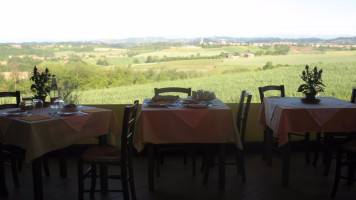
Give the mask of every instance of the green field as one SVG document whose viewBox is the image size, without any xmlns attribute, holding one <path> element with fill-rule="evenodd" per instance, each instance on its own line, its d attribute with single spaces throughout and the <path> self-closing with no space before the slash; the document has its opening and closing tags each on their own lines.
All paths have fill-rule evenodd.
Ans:
<svg viewBox="0 0 356 200">
<path fill-rule="evenodd" d="M 81 99 L 80 103 L 85 104 L 103 104 L 132 103 L 136 98 L 141 101 L 145 98 L 152 98 L 154 87 L 166 87 L 170 86 L 187 87 L 191 87 L 193 91 L 200 89 L 214 91 L 217 97 L 226 102 L 238 102 L 239 97 L 241 90 L 247 90 L 253 93 L 253 97 L 252 102 L 259 102 L 258 91 L 257 87 L 272 84 L 277 85 L 284 84 L 286 89 L 286 96 L 303 96 L 303 94 L 296 92 L 298 87 L 302 82 L 299 76 L 304 69 L 304 65 L 295 66 L 283 67 L 270 70 L 260 71 L 253 71 L 240 73 L 221 75 L 216 75 L 207 77 L 184 80 L 164 82 L 140 85 L 136 85 L 125 87 L 110 88 L 101 90 L 95 90 L 80 92 Z M 351 89 L 356 86 L 356 62 L 349 63 L 322 63 L 317 66 L 323 69 L 323 79 L 326 86 L 325 91 L 319 96 L 331 96 L 346 100 L 349 100 L 351 93 Z"/>
<path fill-rule="evenodd" d="M 296 92 L 298 87 L 302 82 L 299 76 L 303 70 L 305 65 L 316 66 L 323 69 L 323 77 L 326 87 L 325 92 L 320 94 L 320 96 L 331 96 L 347 100 L 350 98 L 352 88 L 356 86 L 356 51 L 336 51 L 334 52 L 311 54 L 296 53 L 288 55 L 270 56 L 265 56 L 250 58 L 228 59 L 215 59 L 185 60 L 147 64 L 145 63 L 132 65 L 132 69 L 137 70 L 167 70 L 171 69 L 180 70 L 195 70 L 204 72 L 209 76 L 198 78 L 146 84 L 86 91 L 80 92 L 81 99 L 80 103 L 87 104 L 100 104 L 131 103 L 134 99 L 138 99 L 142 102 L 143 98 L 151 98 L 153 95 L 153 88 L 158 87 L 178 86 L 181 87 L 190 87 L 194 90 L 200 89 L 214 91 L 218 97 L 225 102 L 238 102 L 239 95 L 242 90 L 247 90 L 253 93 L 253 97 L 252 102 L 259 102 L 257 87 L 267 85 L 277 85 L 284 84 L 286 89 L 286 96 L 303 96 L 303 94 Z M 166 52 L 172 51 L 170 56 L 176 56 L 185 54 L 189 55 L 193 52 L 183 49 L 178 52 L 171 50 L 165 50 L 159 52 L 147 53 L 138 55 L 137 57 L 151 55 L 165 55 Z M 278 68 L 270 70 L 260 70 L 269 60 Z M 215 49 L 209 51 L 201 50 L 200 55 L 204 52 L 220 52 Z M 237 48 L 230 48 L 230 51 L 237 51 Z"/>
<path fill-rule="evenodd" d="M 146 70 L 150 69 L 159 70 L 163 69 L 168 70 L 172 69 L 179 70 L 185 70 L 183 71 L 189 70 L 193 70 L 204 71 L 204 72 L 208 71 L 213 70 L 215 66 L 216 66 L 222 62 L 222 59 L 198 59 L 194 60 L 183 60 L 167 62 L 155 63 L 146 63 L 134 65 L 133 64 L 132 69 L 139 70 Z"/>
<path fill-rule="evenodd" d="M 332 96 L 346 100 L 350 98 L 352 88 L 356 86 L 356 50 L 335 49 L 321 50 L 310 46 L 290 46 L 290 50 L 287 55 L 261 56 L 256 56 L 252 58 L 244 58 L 230 59 L 223 57 L 211 58 L 222 53 L 232 53 L 236 54 L 248 52 L 267 51 L 273 47 L 241 46 L 225 46 L 210 48 L 205 48 L 194 46 L 185 46 L 157 48 L 151 47 L 137 47 L 130 49 L 106 48 L 89 48 L 80 50 L 80 48 L 55 48 L 50 50 L 57 56 L 68 57 L 67 59 L 56 59 L 44 61 L 37 66 L 44 68 L 48 67 L 52 73 L 61 75 L 58 79 L 60 84 L 61 78 L 78 85 L 84 91 L 77 91 L 80 104 L 103 104 L 132 103 L 135 98 L 141 101 L 145 98 L 152 98 L 154 87 L 166 87 L 170 86 L 185 87 L 190 87 L 194 90 L 200 89 L 214 91 L 218 97 L 225 102 L 238 102 L 239 95 L 242 90 L 247 90 L 253 93 L 253 102 L 259 102 L 257 87 L 267 85 L 286 85 L 286 96 L 302 96 L 303 94 L 296 92 L 298 87 L 302 82 L 300 75 L 306 64 L 312 67 L 316 66 L 323 69 L 323 78 L 326 86 L 325 91 L 321 96 Z M 19 82 L 18 87 L 22 94 L 31 95 L 29 88 L 29 80 Z M 163 58 L 172 56 L 174 61 L 146 63 L 148 56 Z M 15 90 L 11 81 L 0 80 L 4 88 Z M 159 75 L 167 73 L 171 75 L 183 74 L 187 76 L 171 76 L 172 78 L 159 78 Z M 272 62 L 274 69 L 262 70 L 267 62 Z M 32 60 L 30 56 L 25 62 L 19 64 L 25 64 Z M 141 76 L 140 80 L 136 78 L 137 73 Z M 105 64 L 97 62 L 105 60 Z M 175 81 L 164 81 L 170 79 Z M 15 63 L 22 60 L 18 59 Z M 117 87 L 119 85 L 126 85 Z"/>
<path fill-rule="evenodd" d="M 347 62 L 356 62 L 356 51 L 351 51 L 347 52 L 331 52 L 323 54 L 295 54 L 289 55 L 269 56 L 265 56 L 250 58 L 227 59 L 219 65 L 223 66 L 225 65 L 230 66 L 261 66 L 265 65 L 267 61 L 271 61 L 275 65 L 279 64 L 282 65 L 304 65 L 306 64 L 313 65 L 321 63 Z"/>
</svg>

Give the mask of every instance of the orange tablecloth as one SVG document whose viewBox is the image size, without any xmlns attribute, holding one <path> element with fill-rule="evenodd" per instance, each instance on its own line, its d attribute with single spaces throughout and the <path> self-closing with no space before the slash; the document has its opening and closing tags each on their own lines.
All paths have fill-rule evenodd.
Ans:
<svg viewBox="0 0 356 200">
<path fill-rule="evenodd" d="M 9 110 L 0 110 L 0 141 L 6 144 L 13 144 L 26 150 L 26 161 L 30 161 L 43 155 L 48 152 L 66 147 L 76 143 L 80 141 L 99 136 L 109 133 L 121 136 L 121 131 L 114 113 L 110 110 L 102 109 L 96 109 L 96 112 L 85 113 L 66 117 L 52 116 L 48 119 L 43 118 L 33 121 L 22 120 L 20 116 L 16 117 L 9 117 L 8 116 L 1 114 Z M 49 113 L 53 113 L 57 111 L 56 109 L 45 108 L 43 109 L 33 110 L 28 112 L 34 116 L 49 116 Z M 79 109 L 84 111 L 95 108 L 84 106 Z"/>
<path fill-rule="evenodd" d="M 137 120 L 136 129 L 135 140 L 134 144 L 136 149 L 140 152 L 143 148 L 145 143 L 159 144 L 178 143 L 236 143 L 238 148 L 242 149 L 241 141 L 231 109 L 218 99 L 216 99 L 214 105 L 206 108 L 186 108 L 180 105 L 178 105 L 166 108 L 149 107 L 147 103 L 150 99 L 145 99 L 142 109 Z"/>
<path fill-rule="evenodd" d="M 320 103 L 316 104 L 305 104 L 301 102 L 301 98 L 297 97 L 284 97 L 280 98 L 265 98 L 261 108 L 258 121 L 264 126 L 266 125 L 276 132 L 279 138 L 279 148 L 287 143 L 288 143 L 288 132 L 349 132 L 356 131 L 356 105 L 342 100 L 330 97 L 320 97 Z"/>
</svg>

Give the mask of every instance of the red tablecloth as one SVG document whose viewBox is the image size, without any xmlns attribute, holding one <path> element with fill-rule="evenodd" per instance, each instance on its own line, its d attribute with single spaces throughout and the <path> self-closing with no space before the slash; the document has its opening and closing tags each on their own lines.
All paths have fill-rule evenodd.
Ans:
<svg viewBox="0 0 356 200">
<path fill-rule="evenodd" d="M 137 120 L 134 147 L 140 152 L 143 148 L 145 143 L 161 144 L 176 143 L 235 143 L 238 148 L 242 149 L 241 141 L 231 109 L 218 99 L 216 99 L 214 105 L 203 108 L 186 108 L 181 105 L 178 105 L 166 108 L 149 107 L 147 103 L 150 99 L 145 99 L 142 109 Z"/>
<path fill-rule="evenodd" d="M 284 97 L 278 98 L 272 97 L 274 98 L 265 98 L 261 108 L 258 121 L 264 126 L 268 125 L 272 130 L 278 134 L 279 140 L 279 148 L 288 142 L 288 132 L 349 132 L 356 131 L 356 105 L 342 100 L 330 97 L 320 97 L 320 102 L 316 104 L 306 104 L 301 102 L 301 98 L 297 97 Z"/>
</svg>

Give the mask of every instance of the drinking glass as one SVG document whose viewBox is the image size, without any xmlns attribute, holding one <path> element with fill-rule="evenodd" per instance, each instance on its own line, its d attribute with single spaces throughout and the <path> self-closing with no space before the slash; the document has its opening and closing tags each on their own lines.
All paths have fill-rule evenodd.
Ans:
<svg viewBox="0 0 356 200">
<path fill-rule="evenodd" d="M 40 99 L 34 99 L 33 101 L 34 107 L 35 109 L 39 109 L 43 108 L 43 101 Z"/>
<path fill-rule="evenodd" d="M 54 103 L 55 107 L 53 108 L 59 108 L 59 109 L 63 108 L 64 104 L 64 100 L 60 98 L 59 98 L 55 100 Z"/>
</svg>

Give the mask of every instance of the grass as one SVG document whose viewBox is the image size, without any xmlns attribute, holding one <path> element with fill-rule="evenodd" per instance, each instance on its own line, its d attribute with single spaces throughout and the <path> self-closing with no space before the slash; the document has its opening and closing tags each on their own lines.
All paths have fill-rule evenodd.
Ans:
<svg viewBox="0 0 356 200">
<path fill-rule="evenodd" d="M 185 70 L 183 71 L 190 70 L 194 70 L 207 71 L 211 70 L 223 60 L 220 59 L 198 59 L 194 60 L 183 60 L 166 62 L 156 63 L 146 63 L 135 65 L 133 65 L 133 69 L 138 70 L 146 70 L 151 69 L 158 70 L 162 69 L 169 70 L 175 69 L 176 70 Z"/>
<path fill-rule="evenodd" d="M 293 54 L 289 55 L 269 56 L 265 56 L 250 58 L 227 59 L 219 65 L 222 66 L 226 65 L 233 66 L 264 66 L 267 61 L 271 61 L 275 65 L 279 64 L 282 65 L 304 65 L 308 64 L 311 65 L 315 65 L 321 63 L 349 62 L 356 62 L 356 51 L 349 51 L 347 52 L 333 52 L 322 54 Z"/>
<path fill-rule="evenodd" d="M 152 56 L 165 57 L 163 56 L 172 57 L 185 57 L 198 56 L 198 54 L 201 56 L 211 56 L 220 55 L 220 54 L 225 51 L 219 50 L 221 51 L 186 51 L 182 52 L 172 51 L 157 51 L 155 52 L 145 53 L 135 56 L 138 57 L 143 57 Z"/>
<path fill-rule="evenodd" d="M 231 74 L 225 74 L 199 78 L 183 80 L 164 82 L 146 84 L 104 89 L 100 90 L 93 90 L 80 92 L 81 99 L 80 103 L 85 104 L 115 104 L 132 103 L 134 99 L 139 99 L 141 103 L 145 98 L 152 98 L 154 87 L 167 87 L 171 86 L 184 87 L 191 87 L 193 91 L 200 89 L 214 91 L 217 97 L 225 102 L 238 102 L 239 95 L 242 90 L 247 90 L 253 93 L 252 102 L 259 102 L 258 91 L 258 86 L 271 85 L 279 85 L 284 84 L 286 89 L 286 96 L 294 97 L 297 96 L 303 96 L 303 94 L 296 92 L 298 87 L 302 82 L 299 76 L 304 68 L 303 64 L 298 66 L 282 67 L 270 70 L 260 71 L 253 71 Z M 356 62 L 352 63 L 337 63 L 321 64 L 317 67 L 324 69 L 323 78 L 326 86 L 325 91 L 319 96 L 331 96 L 346 100 L 349 100 L 351 93 L 351 89 L 356 86 Z"/>
<path fill-rule="evenodd" d="M 144 63 L 147 56 L 172 57 L 182 57 L 194 55 L 207 56 L 218 55 L 222 52 L 231 53 L 253 52 L 261 49 L 253 46 L 233 46 L 218 48 L 209 48 L 191 47 L 185 47 L 166 49 L 137 55 L 133 57 L 120 57 L 126 50 L 119 51 L 87 52 L 76 53 L 78 55 L 95 55 L 96 58 L 84 59 L 85 62 L 95 65 L 98 59 L 106 58 L 110 65 L 123 66 L 131 66 L 132 69 L 145 71 L 151 69 L 156 71 L 163 70 L 171 70 L 184 71 L 193 70 L 206 73 L 206 77 L 174 81 L 153 83 L 95 90 L 83 91 L 79 92 L 81 104 L 102 104 L 131 103 L 136 99 L 142 100 L 153 96 L 153 88 L 173 86 L 182 87 L 190 87 L 194 90 L 200 89 L 214 91 L 218 97 L 225 102 L 238 102 L 239 95 L 242 89 L 252 92 L 253 96 L 252 102 L 259 102 L 257 87 L 267 85 L 277 85 L 284 84 L 286 89 L 286 96 L 303 96 L 303 94 L 296 92 L 298 87 L 302 82 L 300 75 L 306 64 L 312 67 L 316 65 L 324 70 L 323 77 L 326 87 L 325 92 L 320 94 L 322 96 L 331 96 L 346 100 L 349 100 L 351 93 L 351 89 L 356 86 L 356 51 L 331 51 L 323 53 L 310 47 L 293 47 L 288 55 L 270 56 L 263 56 L 251 58 L 227 59 L 207 59 L 187 60 L 153 63 Z M 261 68 L 269 61 L 274 65 L 279 67 L 275 69 L 262 71 Z M 55 54 L 59 55 L 76 54 L 71 51 L 63 51 Z M 134 64 L 134 60 L 139 63 Z"/>
</svg>

